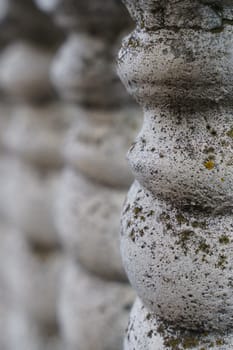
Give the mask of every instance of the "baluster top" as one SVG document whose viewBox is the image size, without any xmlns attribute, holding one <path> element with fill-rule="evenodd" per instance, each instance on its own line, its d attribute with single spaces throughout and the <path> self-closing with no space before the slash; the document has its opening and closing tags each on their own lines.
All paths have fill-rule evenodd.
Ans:
<svg viewBox="0 0 233 350">
<path fill-rule="evenodd" d="M 123 0 L 131 15 L 136 21 L 139 27 L 148 30 L 156 30 L 160 28 L 190 28 L 206 30 L 212 30 L 221 27 L 225 20 L 233 20 L 233 2 L 229 0 L 166 0 L 158 1 L 160 0 Z"/>
</svg>

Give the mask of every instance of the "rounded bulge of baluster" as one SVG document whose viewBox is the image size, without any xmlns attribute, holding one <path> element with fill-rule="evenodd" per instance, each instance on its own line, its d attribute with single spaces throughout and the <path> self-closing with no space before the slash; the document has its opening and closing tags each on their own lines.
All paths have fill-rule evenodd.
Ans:
<svg viewBox="0 0 233 350">
<path fill-rule="evenodd" d="M 49 79 L 49 69 L 53 54 L 51 51 L 40 47 L 25 41 L 17 41 L 6 47 L 0 57 L 1 66 L 0 71 L 0 86 L 5 94 L 16 100 L 27 101 L 39 101 L 52 96 L 52 88 Z"/>
<path fill-rule="evenodd" d="M 71 102 L 80 103 L 89 107 L 102 108 L 118 107 L 121 103 L 130 101 L 129 97 L 116 74 L 114 64 L 114 59 L 116 51 L 115 45 L 106 41 L 102 38 L 96 37 L 89 34 L 72 34 L 58 52 L 53 62 L 51 72 L 51 79 L 55 87 L 63 98 Z"/>
<path fill-rule="evenodd" d="M 47 246 L 52 246 L 57 245 L 58 241 L 57 233 L 55 225 L 54 200 L 59 186 L 60 172 L 59 170 L 52 170 L 48 171 L 45 169 L 37 168 L 33 165 L 19 160 L 13 160 L 10 164 L 6 164 L 9 168 L 5 171 L 6 175 L 10 176 L 8 180 L 4 178 L 4 182 L 7 187 L 2 190 L 5 201 L 5 206 L 2 210 L 6 217 L 12 224 L 17 226 L 30 241 Z"/>
<path fill-rule="evenodd" d="M 43 325 L 39 324 L 35 319 L 24 310 L 16 307 L 12 306 L 10 310 L 7 315 L 6 321 L 6 325 L 7 349 L 10 350 L 18 349 L 19 350 L 31 349 L 36 350 L 60 350 L 64 349 L 64 345 L 59 335 L 53 327 L 47 324 Z"/>
<path fill-rule="evenodd" d="M 136 30 L 124 40 L 118 59 L 118 69 L 121 79 L 131 94 L 146 110 L 161 106 L 176 104 L 181 105 L 186 105 L 192 102 L 197 104 L 210 102 L 215 103 L 221 101 L 223 104 L 231 100 L 232 90 L 232 29 L 230 25 L 225 25 L 219 32 L 182 28 L 178 30 L 159 29 L 156 31 Z"/>
<path fill-rule="evenodd" d="M 54 101 L 50 103 L 39 105 L 21 105 L 16 108 L 13 108 L 11 112 L 11 119 L 7 126 L 4 134 L 2 137 L 2 142 L 5 147 L 18 157 L 39 167 L 43 170 L 56 169 L 62 166 L 64 161 L 63 148 L 65 144 L 66 134 L 74 120 L 76 111 L 67 105 Z"/>
<path fill-rule="evenodd" d="M 67 169 L 64 173 L 57 199 L 57 222 L 58 232 L 64 247 L 66 248 L 70 255 L 90 272 L 105 279 L 123 281 L 127 280 L 122 264 L 119 247 L 120 215 L 125 195 L 125 189 L 116 189 L 102 185 L 87 178 L 71 169 Z"/>
<path fill-rule="evenodd" d="M 138 130 L 142 120 L 141 113 L 136 106 L 127 106 L 123 109 L 117 110 L 90 111 L 82 109 L 79 110 L 79 120 L 70 131 L 64 150 L 66 161 L 74 170 L 78 170 L 84 175 L 104 185 L 119 188 L 127 188 L 132 182 L 133 178 L 125 156 L 127 150 L 130 146 Z"/>
<path fill-rule="evenodd" d="M 124 350 L 161 350 L 172 349 L 177 347 L 180 349 L 187 349 L 191 348 L 193 350 L 205 349 L 210 348 L 214 350 L 221 350 L 232 349 L 233 341 L 232 333 L 210 332 L 195 332 L 174 328 L 168 324 L 163 322 L 159 319 L 143 305 L 139 298 L 138 298 L 135 303 L 131 312 L 129 323 L 127 327 L 124 345 Z"/>
<path fill-rule="evenodd" d="M 125 154 L 135 136 L 137 130 L 141 119 L 138 109 L 133 105 L 119 80 L 116 75 L 112 62 L 110 62 L 106 48 L 106 43 L 98 39 L 94 39 L 90 36 L 72 35 L 63 47 L 54 62 L 51 74 L 54 84 L 64 98 L 73 101 L 82 103 L 94 108 L 81 108 L 77 111 L 78 115 L 78 123 L 72 127 L 65 149 L 65 156 L 69 164 L 94 180 L 110 186 L 124 187 L 129 185 L 132 179 L 127 163 L 125 159 Z"/>
<path fill-rule="evenodd" d="M 144 108 L 145 114 L 144 126 L 128 156 L 135 176 L 143 186 L 149 189 L 156 195 L 183 205 L 198 205 L 216 208 L 231 206 L 233 185 L 232 178 L 232 114 L 230 104 L 232 93 L 232 26 L 227 26 L 219 33 L 215 33 L 182 29 L 178 31 L 160 30 L 156 32 L 135 32 L 126 39 L 119 57 L 119 70 L 123 81 L 131 93 Z"/>
<path fill-rule="evenodd" d="M 13 173 L 6 182 L 7 186 L 4 190 L 5 197 L 7 203 L 6 216 L 24 232 L 24 234 L 34 241 L 49 245 L 57 244 L 57 235 L 55 224 L 54 202 L 56 194 L 60 181 L 60 172 L 63 161 L 63 148 L 66 132 L 74 116 L 73 111 L 67 107 L 55 103 L 40 107 L 20 106 L 12 114 L 13 117 L 6 130 L 3 140 L 6 149 L 10 150 L 18 159 L 12 161 L 8 173 Z"/>
<path fill-rule="evenodd" d="M 44 11 L 49 13 L 56 10 L 57 6 L 61 3 L 61 0 L 34 0 L 35 3 L 38 7 L 39 8 Z"/>
<path fill-rule="evenodd" d="M 135 297 L 135 293 L 129 285 L 116 282 L 117 281 L 106 281 L 88 273 L 80 266 L 70 260 L 64 265 L 64 270 L 62 275 L 59 308 L 58 312 L 61 328 L 62 335 L 65 341 L 65 345 L 70 349 L 91 350 L 94 348 L 97 350 L 117 350 L 122 348 L 125 329 L 127 325 L 129 313 Z"/>
<path fill-rule="evenodd" d="M 4 263 L 7 268 L 6 281 L 9 292 L 10 303 L 24 311 L 41 325 L 56 325 L 56 306 L 58 294 L 58 285 L 59 285 L 61 269 L 64 263 L 64 254 L 58 249 L 28 241 L 22 234 L 23 233 L 18 231 L 6 236 L 3 242 L 3 253 Z"/>
<path fill-rule="evenodd" d="M 205 211 L 192 210 L 186 211 L 156 198 L 150 191 L 146 190 L 136 181 L 131 188 L 124 206 L 122 217 L 121 242 L 121 251 L 124 266 L 129 279 L 136 292 L 148 309 L 163 320 L 186 329 L 200 330 L 218 329 L 222 330 L 231 327 L 233 315 L 232 309 L 233 301 L 232 294 L 233 286 L 232 275 L 233 259 L 232 255 L 233 243 L 232 227 L 233 227 L 232 213 L 213 215 Z"/>
</svg>

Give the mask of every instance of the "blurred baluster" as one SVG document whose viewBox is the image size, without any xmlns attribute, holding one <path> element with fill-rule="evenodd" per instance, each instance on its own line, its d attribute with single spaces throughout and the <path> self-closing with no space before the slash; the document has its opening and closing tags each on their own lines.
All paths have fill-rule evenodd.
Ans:
<svg viewBox="0 0 233 350">
<path fill-rule="evenodd" d="M 6 174 L 6 183 L 4 191 L 5 201 L 4 213 L 6 222 L 14 228 L 4 239 L 2 253 L 8 290 L 8 298 L 11 305 L 11 310 L 8 314 L 7 323 L 8 350 L 26 350 L 63 349 L 57 322 L 57 298 L 59 290 L 59 278 L 64 259 L 64 255 L 59 245 L 55 222 L 54 204 L 63 162 L 62 152 L 66 131 L 73 116 L 71 108 L 57 101 L 49 79 L 49 71 L 55 48 L 60 41 L 60 33 L 52 24 L 49 18 L 39 11 L 31 1 L 9 1 L 6 13 L 0 21 L 0 28 L 9 33 L 11 27 L 14 34 L 9 35 L 8 42 L 1 54 L 0 61 L 0 85 L 6 99 L 11 106 L 11 117 L 3 136 L 3 144 L 8 153 L 8 164 L 4 170 Z M 47 22 L 47 30 L 44 29 Z"/>
<path fill-rule="evenodd" d="M 37 4 L 52 14 L 54 20 L 67 34 L 67 39 L 56 55 L 51 70 L 52 81 L 62 99 L 74 105 L 76 109 L 76 118 L 70 130 L 64 150 L 67 165 L 63 177 L 58 198 L 57 213 L 57 223 L 61 241 L 67 253 L 67 258 L 61 283 L 60 320 L 67 349 L 72 350 L 78 349 L 83 350 L 116 350 L 122 347 L 124 330 L 127 324 L 128 313 L 134 299 L 134 294 L 129 286 L 122 266 L 119 249 L 120 212 L 126 191 L 132 180 L 125 158 L 125 153 L 139 127 L 141 115 L 117 77 L 115 70 L 115 58 L 123 32 L 129 28 L 131 24 L 129 17 L 120 2 L 110 1 L 46 1 L 36 0 Z"/>
</svg>

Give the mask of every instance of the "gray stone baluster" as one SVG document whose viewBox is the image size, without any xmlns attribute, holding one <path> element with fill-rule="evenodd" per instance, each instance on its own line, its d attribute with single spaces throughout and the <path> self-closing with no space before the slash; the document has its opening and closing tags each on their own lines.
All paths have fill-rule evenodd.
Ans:
<svg viewBox="0 0 233 350">
<path fill-rule="evenodd" d="M 127 155 L 136 180 L 129 192 L 122 216 L 121 248 L 124 265 L 131 283 L 139 296 L 132 312 L 125 342 L 125 350 L 135 350 L 231 349 L 233 344 L 233 297 L 232 267 L 233 263 L 233 218 L 232 214 L 233 192 L 233 169 L 232 165 L 233 133 L 232 111 L 233 73 L 232 47 L 233 41 L 233 5 L 231 1 L 201 0 L 166 1 L 148 0 L 124 0 L 126 5 L 137 24 L 136 29 L 124 40 L 119 56 L 119 73 L 128 90 L 137 100 L 144 110 L 144 125 Z"/>
</svg>

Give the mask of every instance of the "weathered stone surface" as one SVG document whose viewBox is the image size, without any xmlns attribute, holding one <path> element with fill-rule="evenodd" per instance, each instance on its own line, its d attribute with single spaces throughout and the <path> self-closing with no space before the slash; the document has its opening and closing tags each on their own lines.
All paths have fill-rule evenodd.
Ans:
<svg viewBox="0 0 233 350">
<path fill-rule="evenodd" d="M 126 284 L 122 284 L 115 282 L 104 281 L 93 275 L 89 275 L 81 268 L 71 261 L 67 261 L 63 275 L 60 309 L 60 319 L 62 323 L 62 329 L 64 337 L 66 341 L 66 346 L 71 350 L 79 348 L 81 350 L 90 350 L 94 349 L 99 350 L 118 350 L 122 348 L 124 331 L 127 324 L 128 313 L 134 299 L 134 293 L 130 287 Z"/>
<path fill-rule="evenodd" d="M 132 284 L 147 307 L 159 317 L 183 328 L 198 329 L 223 329 L 231 327 L 232 313 L 232 308 L 226 307 L 232 303 L 232 269 L 233 259 L 231 255 L 232 247 L 232 227 L 233 223 L 232 214 L 225 213 L 214 216 L 210 216 L 208 212 L 202 211 L 185 212 L 179 208 L 156 198 L 147 190 L 143 189 L 136 181 L 130 191 L 124 207 L 122 222 L 122 256 L 127 273 Z"/>
<path fill-rule="evenodd" d="M 173 30 L 175 28 L 190 28 L 208 30 L 212 30 L 223 26 L 224 20 L 232 18 L 230 15 L 231 11 L 231 2 L 228 0 L 223 1 L 213 0 L 192 0 L 194 1 L 187 0 L 171 1 L 149 0 L 140 0 L 138 1 L 124 0 L 124 2 L 127 6 L 132 16 L 137 22 L 138 26 L 143 29 L 155 31 L 160 28 L 169 28 Z"/>
<path fill-rule="evenodd" d="M 233 345 L 233 337 L 231 332 L 217 332 L 213 333 L 209 332 L 204 333 L 184 330 L 177 330 L 160 320 L 144 306 L 138 298 L 133 308 L 128 326 L 124 345 L 126 349 L 133 350 L 135 349 L 140 350 L 176 350 L 187 349 L 198 350 L 207 349 L 220 350 L 231 349 Z"/>
<path fill-rule="evenodd" d="M 230 333 L 232 326 L 232 285 L 231 272 L 233 260 L 232 255 L 232 148 L 232 54 L 233 32 L 229 19 L 233 6 L 229 1 L 165 1 L 147 0 L 143 1 L 125 0 L 126 4 L 137 23 L 135 31 L 124 40 L 119 56 L 119 71 L 124 83 L 143 108 L 145 117 L 142 129 L 128 153 L 128 158 L 136 180 L 130 191 L 123 211 L 121 248 L 125 267 L 130 280 L 142 302 L 143 306 L 135 306 L 131 336 L 126 340 L 125 349 L 199 349 L 214 348 L 230 349 L 232 341 Z M 187 339 L 177 340 L 182 329 L 202 332 L 187 346 Z M 164 324 L 166 338 L 173 337 L 173 343 L 161 338 L 157 331 L 158 318 L 170 325 Z M 151 313 L 151 319 L 143 325 L 144 306 Z M 212 332 L 208 339 L 205 346 L 205 332 Z M 169 335 L 171 324 L 177 330 Z"/>
<path fill-rule="evenodd" d="M 119 236 L 120 224 L 119 220 L 121 209 L 125 195 L 125 191 L 111 188 L 93 182 L 71 170 L 67 169 L 64 173 L 58 198 L 57 222 L 59 233 L 64 246 L 70 254 L 91 272 L 108 279 L 117 280 L 126 280 L 125 273 L 122 266 L 119 248 Z"/>
</svg>

